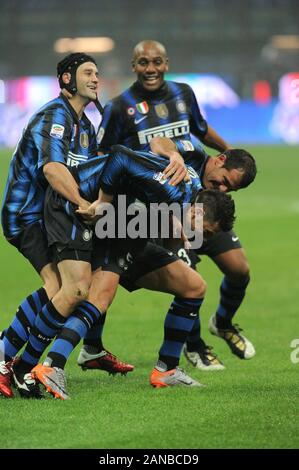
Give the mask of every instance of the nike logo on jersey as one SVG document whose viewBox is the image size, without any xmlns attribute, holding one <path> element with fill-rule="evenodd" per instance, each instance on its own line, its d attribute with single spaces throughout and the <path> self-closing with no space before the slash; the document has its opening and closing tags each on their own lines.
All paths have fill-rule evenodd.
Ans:
<svg viewBox="0 0 299 470">
<path fill-rule="evenodd" d="M 233 242 L 235 242 L 239 240 L 239 237 L 237 237 L 233 236 L 232 239 Z"/>
<path fill-rule="evenodd" d="M 134 124 L 137 125 L 149 116 L 144 116 L 138 119 L 136 117 L 134 120 Z"/>
</svg>

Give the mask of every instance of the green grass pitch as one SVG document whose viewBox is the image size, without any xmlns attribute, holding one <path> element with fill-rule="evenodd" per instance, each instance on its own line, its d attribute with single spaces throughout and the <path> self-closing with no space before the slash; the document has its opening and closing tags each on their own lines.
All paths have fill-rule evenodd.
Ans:
<svg viewBox="0 0 299 470">
<path fill-rule="evenodd" d="M 299 448 L 298 396 L 299 363 L 291 363 L 291 341 L 299 336 L 298 288 L 299 272 L 299 194 L 298 189 L 299 147 L 251 147 L 251 151 L 256 156 L 259 172 L 256 182 L 249 188 L 234 195 L 238 216 L 236 230 L 247 252 L 251 267 L 252 279 L 246 299 L 236 318 L 256 347 L 257 356 L 249 361 L 242 361 L 232 355 L 223 340 L 209 336 L 207 328 L 208 319 L 217 306 L 220 274 L 207 257 L 197 267 L 208 283 L 208 292 L 201 314 L 204 338 L 215 350 L 226 366 L 226 370 L 212 373 L 202 373 L 194 369 L 182 358 L 181 365 L 196 379 L 208 386 L 201 389 L 151 389 L 148 378 L 155 361 L 162 338 L 164 317 L 171 299 L 168 295 L 144 291 L 128 294 L 121 288 L 110 311 L 104 335 L 104 343 L 109 350 L 137 366 L 135 371 L 126 377 L 110 377 L 105 372 L 93 371 L 82 372 L 76 365 L 77 350 L 72 354 L 67 367 L 71 400 L 64 402 L 48 397 L 40 402 L 0 398 L 0 448 L 94 448 L 98 449 L 167 448 Z M 39 278 L 20 254 L 1 237 L 0 244 L 0 329 L 8 325 L 20 301 L 32 291 L 40 286 Z M 11 151 L 0 152 L 0 189 L 3 193 Z"/>
</svg>

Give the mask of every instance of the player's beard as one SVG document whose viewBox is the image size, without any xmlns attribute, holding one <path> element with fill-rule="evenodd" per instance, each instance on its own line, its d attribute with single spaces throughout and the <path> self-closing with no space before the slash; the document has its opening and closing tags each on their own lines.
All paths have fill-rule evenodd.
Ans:
<svg viewBox="0 0 299 470">
<path fill-rule="evenodd" d="M 89 102 L 91 101 L 95 101 L 97 98 L 98 89 L 96 86 L 95 90 L 93 90 L 86 85 L 84 86 L 78 87 L 78 94 L 85 100 Z"/>
</svg>

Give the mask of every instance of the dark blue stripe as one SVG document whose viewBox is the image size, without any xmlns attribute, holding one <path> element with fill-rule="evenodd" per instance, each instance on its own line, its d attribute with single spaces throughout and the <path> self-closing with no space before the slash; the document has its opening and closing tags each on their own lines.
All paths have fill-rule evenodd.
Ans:
<svg viewBox="0 0 299 470">
<path fill-rule="evenodd" d="M 168 313 L 165 320 L 164 326 L 171 329 L 176 329 L 180 330 L 189 331 L 192 329 L 194 323 L 194 319 L 190 319 L 188 318 L 175 315 Z"/>
<path fill-rule="evenodd" d="M 159 352 L 160 355 L 169 356 L 173 357 L 178 358 L 180 357 L 183 345 L 183 343 L 173 341 L 169 341 L 165 340 Z"/>
</svg>

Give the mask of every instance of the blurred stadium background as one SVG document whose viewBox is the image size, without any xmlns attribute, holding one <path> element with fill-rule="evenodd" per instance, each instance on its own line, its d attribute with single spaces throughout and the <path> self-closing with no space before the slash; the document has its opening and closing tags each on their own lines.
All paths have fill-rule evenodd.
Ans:
<svg viewBox="0 0 299 470">
<path fill-rule="evenodd" d="M 229 354 L 225 345 L 216 339 L 213 343 L 228 369 L 223 373 L 205 376 L 189 368 L 189 374 L 210 386 L 203 392 L 168 390 L 159 392 L 149 389 L 148 377 L 161 341 L 163 316 L 169 302 L 168 296 L 142 292 L 129 296 L 121 290 L 112 309 L 106 332 L 107 347 L 136 365 L 136 371 L 126 380 L 98 375 L 82 375 L 76 366 L 74 353 L 69 364 L 71 402 L 63 403 L 47 400 L 45 404 L 24 402 L 20 400 L 0 401 L 1 427 L 0 447 L 190 448 L 217 447 L 298 447 L 298 366 L 290 361 L 290 341 L 299 337 L 297 296 L 298 282 L 299 197 L 298 192 L 299 152 L 299 7 L 298 0 L 142 0 L 0 0 L 0 191 L 2 195 L 12 151 L 29 116 L 58 92 L 54 69 L 60 58 L 74 48 L 89 52 L 97 58 L 103 80 L 102 103 L 124 90 L 135 79 L 130 70 L 131 53 L 135 44 L 144 39 L 155 39 L 165 44 L 170 60 L 170 79 L 190 83 L 209 122 L 229 143 L 247 146 L 257 158 L 259 175 L 253 187 L 235 196 L 238 207 L 237 231 L 247 250 L 251 265 L 253 282 L 238 318 L 259 351 L 255 360 L 242 363 Z M 0 241 L 0 329 L 6 326 L 20 300 L 39 285 L 39 280 L 21 256 L 1 236 Z M 198 266 L 209 284 L 208 296 L 203 311 L 204 338 L 208 339 L 207 320 L 217 305 L 220 273 L 205 260 Z M 100 118 L 90 109 L 90 117 L 97 126 Z M 44 420 L 31 420 L 42 412 Z"/>
<path fill-rule="evenodd" d="M 0 146 L 13 146 L 29 114 L 57 93 L 55 66 L 61 56 L 73 48 L 90 50 L 97 58 L 103 78 L 102 102 L 124 90 L 132 80 L 130 69 L 131 51 L 136 43 L 145 38 L 158 40 L 165 44 L 169 54 L 171 79 L 188 82 L 192 85 L 205 114 L 211 123 L 232 143 L 299 143 L 299 115 L 298 111 L 299 91 L 299 13 L 297 0 L 204 0 L 186 0 L 183 5 L 180 0 L 154 0 L 150 2 L 131 0 L 88 0 L 84 2 L 65 0 L 0 0 L 0 109 L 1 115 Z M 85 38 L 85 43 L 78 42 L 80 38 Z"/>
</svg>

